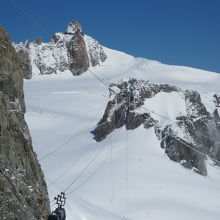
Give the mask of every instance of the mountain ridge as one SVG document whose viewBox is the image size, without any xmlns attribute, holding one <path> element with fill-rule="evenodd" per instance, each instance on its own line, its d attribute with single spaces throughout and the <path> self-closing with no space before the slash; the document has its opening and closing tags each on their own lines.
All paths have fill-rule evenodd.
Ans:
<svg viewBox="0 0 220 220">
<path fill-rule="evenodd" d="M 59 72 L 63 72 L 68 69 L 73 75 L 79 75 L 87 71 L 90 66 L 94 66 L 99 65 L 107 58 L 103 50 L 101 45 L 94 39 L 90 37 L 84 35 L 80 24 L 76 21 L 71 21 L 68 25 L 67 30 L 63 33 L 55 33 L 52 38 L 46 43 L 42 42 L 42 38 L 39 38 L 33 42 L 26 42 L 18 44 L 13 44 L 18 54 L 21 63 L 21 67 L 25 73 L 24 76 L 26 79 L 30 79 L 32 77 L 33 73 L 41 75 L 48 74 L 56 74 Z"/>
</svg>

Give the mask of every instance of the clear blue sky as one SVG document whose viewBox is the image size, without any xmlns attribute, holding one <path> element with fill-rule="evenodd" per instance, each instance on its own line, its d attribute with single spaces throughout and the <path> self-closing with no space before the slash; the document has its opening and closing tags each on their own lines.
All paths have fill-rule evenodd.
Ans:
<svg viewBox="0 0 220 220">
<path fill-rule="evenodd" d="M 60 32 L 64 31 L 69 21 L 75 18 L 82 24 L 85 33 L 93 37 L 105 46 L 115 49 L 120 50 L 138 57 L 142 57 L 157 60 L 169 64 L 183 65 L 213 71 L 220 73 L 220 0 L 101 0 L 37 0 L 17 0 L 17 2 L 51 33 Z M 11 0 L 0 0 L 0 22 L 7 30 L 10 34 L 13 41 L 17 42 L 27 40 L 35 40 L 38 36 L 42 36 L 45 41 L 50 38 L 28 18 L 23 14 L 12 4 Z"/>
</svg>

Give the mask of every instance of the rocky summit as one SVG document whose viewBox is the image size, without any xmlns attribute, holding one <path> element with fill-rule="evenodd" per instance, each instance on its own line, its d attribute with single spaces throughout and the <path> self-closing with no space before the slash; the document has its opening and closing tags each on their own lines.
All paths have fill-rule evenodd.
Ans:
<svg viewBox="0 0 220 220">
<path fill-rule="evenodd" d="M 89 67 L 98 65 L 105 61 L 107 57 L 101 45 L 97 41 L 90 37 L 85 35 L 82 30 L 81 25 L 76 21 L 71 21 L 68 26 L 66 31 L 63 33 L 55 33 L 50 41 L 46 43 L 42 42 L 42 39 L 40 38 L 33 42 L 26 42 L 18 44 L 14 44 L 15 49 L 18 53 L 18 55 L 24 75 L 24 78 L 29 79 L 31 78 L 33 74 L 43 75 L 44 74 L 54 74 L 61 73 L 67 70 L 71 71 L 74 76 L 79 75 L 88 70 Z"/>
<path fill-rule="evenodd" d="M 49 212 L 49 202 L 46 184 L 43 173 L 37 159 L 36 155 L 33 151 L 31 138 L 29 132 L 29 130 L 24 118 L 25 108 L 23 88 L 23 73 L 20 67 L 23 67 L 24 74 L 29 74 L 30 67 L 24 63 L 30 62 L 28 56 L 23 56 L 23 64 L 19 63 L 18 55 L 12 45 L 8 35 L 1 26 L 0 29 L 0 219 L 16 220 L 45 220 Z"/>
<path fill-rule="evenodd" d="M 127 130 L 133 130 L 142 125 L 147 129 L 154 127 L 155 134 L 161 142 L 161 148 L 163 148 L 167 156 L 172 160 L 180 163 L 185 167 L 191 169 L 200 174 L 207 175 L 207 171 L 205 163 L 206 155 L 220 161 L 220 124 L 219 107 L 220 99 L 218 95 L 213 95 L 213 102 L 215 103 L 215 107 L 212 112 L 209 113 L 202 101 L 200 95 L 197 91 L 189 90 L 184 90 L 168 84 L 157 84 L 142 80 L 131 79 L 127 81 L 122 81 L 117 84 L 110 84 L 110 93 L 111 99 L 108 103 L 102 118 L 93 132 L 95 140 L 99 142 L 106 138 L 106 136 L 115 130 L 125 125 Z M 172 94 L 175 94 L 180 101 L 181 99 L 184 106 L 173 121 L 150 110 L 153 106 L 147 101 L 159 95 L 166 95 L 166 97 L 172 99 Z"/>
</svg>

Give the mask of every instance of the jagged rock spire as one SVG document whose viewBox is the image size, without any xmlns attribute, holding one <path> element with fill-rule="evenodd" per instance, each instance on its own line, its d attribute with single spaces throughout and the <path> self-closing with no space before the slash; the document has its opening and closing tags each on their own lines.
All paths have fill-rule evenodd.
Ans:
<svg viewBox="0 0 220 220">
<path fill-rule="evenodd" d="M 74 34 L 78 31 L 82 33 L 82 29 L 80 23 L 75 20 L 72 20 L 68 25 L 67 29 L 65 33 L 70 34 Z"/>
<path fill-rule="evenodd" d="M 14 46 L 19 55 L 20 62 L 26 79 L 30 79 L 33 73 L 37 75 L 51 74 L 55 74 L 69 70 L 72 74 L 76 76 L 81 74 L 88 70 L 89 66 L 96 66 L 105 61 L 107 57 L 101 45 L 97 41 L 92 38 L 85 35 L 82 31 L 81 25 L 76 20 L 72 20 L 68 25 L 67 30 L 63 33 L 56 33 L 50 41 L 46 43 L 43 43 L 39 40 L 29 43 L 27 48 L 27 43 L 14 44 Z"/>
</svg>

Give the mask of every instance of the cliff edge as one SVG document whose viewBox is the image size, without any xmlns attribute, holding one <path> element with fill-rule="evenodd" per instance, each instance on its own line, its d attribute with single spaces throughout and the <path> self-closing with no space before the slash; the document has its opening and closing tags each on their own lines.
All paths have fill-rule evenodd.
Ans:
<svg viewBox="0 0 220 220">
<path fill-rule="evenodd" d="M 9 37 L 2 27 L 0 27 L 0 219 L 16 220 L 41 220 L 46 219 L 49 212 L 49 202 L 47 188 L 43 173 L 40 166 L 36 155 L 33 151 L 31 138 L 28 127 L 24 119 L 25 107 L 23 89 L 23 74 L 17 53 L 12 45 Z"/>
</svg>

